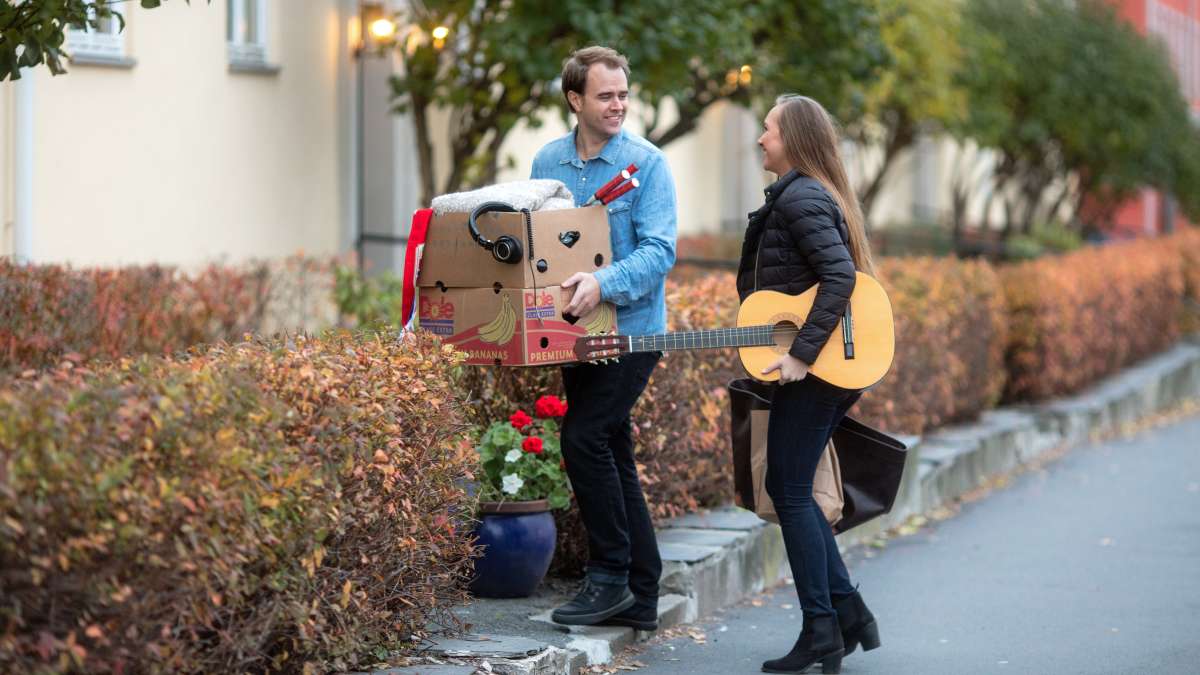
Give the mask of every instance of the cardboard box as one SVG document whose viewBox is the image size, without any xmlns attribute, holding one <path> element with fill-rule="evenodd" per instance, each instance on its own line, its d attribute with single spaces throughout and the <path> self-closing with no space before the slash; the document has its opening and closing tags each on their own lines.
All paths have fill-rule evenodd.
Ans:
<svg viewBox="0 0 1200 675">
<path fill-rule="evenodd" d="M 487 213 L 476 220 L 481 236 L 493 241 L 503 235 L 511 236 L 521 243 L 523 254 L 520 265 L 497 262 L 490 251 L 479 246 L 469 234 L 468 213 L 452 213 L 435 216 L 430 223 L 417 283 L 420 287 L 475 288 L 492 288 L 497 284 L 504 288 L 543 288 L 559 284 L 578 272 L 593 272 L 612 262 L 607 206 L 597 205 L 593 207 L 531 212 L 530 216 L 533 236 L 532 257 L 524 213 Z"/>
<path fill-rule="evenodd" d="M 419 288 L 419 326 L 438 335 L 469 355 L 466 363 L 480 365 L 530 366 L 574 362 L 574 346 L 577 338 L 585 335 L 616 332 L 616 309 L 609 303 L 604 303 L 573 324 L 564 320 L 561 309 L 569 303 L 570 292 L 558 286 L 535 289 L 505 289 Z"/>
</svg>

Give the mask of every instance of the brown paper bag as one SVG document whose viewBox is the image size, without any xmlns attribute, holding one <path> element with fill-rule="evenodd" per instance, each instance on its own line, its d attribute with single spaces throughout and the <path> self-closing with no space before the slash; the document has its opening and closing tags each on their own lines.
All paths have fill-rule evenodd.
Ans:
<svg viewBox="0 0 1200 675">
<path fill-rule="evenodd" d="M 778 518 L 765 486 L 767 469 L 767 433 L 770 410 L 751 410 L 751 469 L 754 486 L 754 509 L 759 518 L 778 524 Z M 834 444 L 831 440 L 827 445 L 816 469 L 813 488 L 814 497 L 829 523 L 834 526 L 842 517 L 844 499 L 840 469 Z"/>
</svg>

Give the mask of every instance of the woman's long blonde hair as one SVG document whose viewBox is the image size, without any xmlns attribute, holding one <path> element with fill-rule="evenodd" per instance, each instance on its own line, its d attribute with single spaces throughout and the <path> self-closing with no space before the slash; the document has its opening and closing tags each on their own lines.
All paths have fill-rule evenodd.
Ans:
<svg viewBox="0 0 1200 675">
<path fill-rule="evenodd" d="M 850 253 L 857 269 L 874 277 L 875 272 L 864 224 L 864 217 L 856 194 L 850 187 L 840 154 L 838 133 L 831 117 L 821 104 L 809 97 L 798 95 L 784 95 L 777 99 L 778 123 L 787 158 L 793 169 L 820 182 L 831 194 L 842 211 L 847 224 Z"/>
</svg>

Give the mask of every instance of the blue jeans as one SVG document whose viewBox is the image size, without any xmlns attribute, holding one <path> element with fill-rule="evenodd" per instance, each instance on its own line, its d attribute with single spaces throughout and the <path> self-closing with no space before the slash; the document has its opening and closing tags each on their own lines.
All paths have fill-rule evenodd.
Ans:
<svg viewBox="0 0 1200 675">
<path fill-rule="evenodd" d="M 810 375 L 803 380 L 783 385 L 776 389 L 770 411 L 767 448 L 768 460 L 766 488 L 778 516 L 801 607 L 805 617 L 836 616 L 830 594 L 844 596 L 855 592 L 838 549 L 831 527 L 813 497 L 814 475 L 822 453 L 836 426 L 860 396 L 860 392 L 839 389 Z"/>
</svg>

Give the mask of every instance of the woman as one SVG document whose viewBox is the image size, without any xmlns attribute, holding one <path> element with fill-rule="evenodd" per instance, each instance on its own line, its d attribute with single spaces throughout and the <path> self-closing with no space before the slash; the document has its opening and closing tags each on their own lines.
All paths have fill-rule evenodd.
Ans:
<svg viewBox="0 0 1200 675">
<path fill-rule="evenodd" d="M 768 463 L 766 486 L 778 515 L 803 614 L 803 629 L 788 655 L 763 663 L 763 672 L 801 672 L 819 660 L 825 673 L 840 673 L 841 658 L 861 643 L 865 651 L 880 646 L 876 622 L 850 580 L 828 522 L 813 497 L 813 479 L 819 459 L 836 426 L 861 393 L 837 388 L 807 374 L 841 317 L 854 287 L 856 270 L 874 274 L 861 209 L 847 179 L 838 148 L 838 136 L 830 116 L 819 103 L 807 97 L 791 95 L 780 98 L 764 120 L 764 130 L 758 142 L 764 154 L 763 167 L 779 179 L 766 190 L 766 203 L 751 215 L 742 250 L 736 286 L 742 299 L 755 290 L 769 289 L 796 295 L 819 283 L 813 307 L 789 350 L 763 372 L 779 371 L 780 381 L 773 398 L 768 430 Z"/>
</svg>

